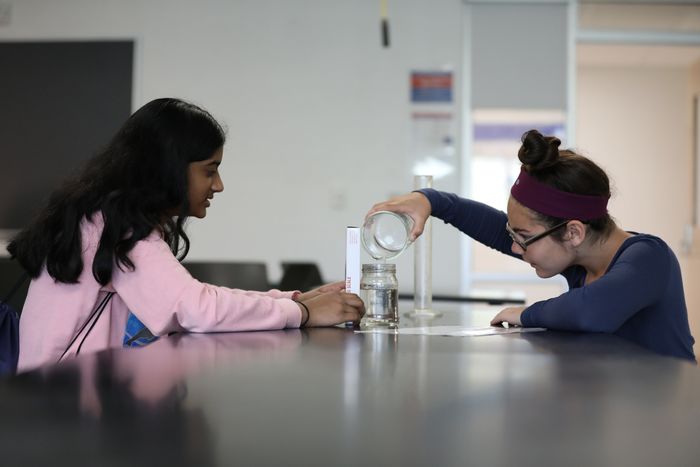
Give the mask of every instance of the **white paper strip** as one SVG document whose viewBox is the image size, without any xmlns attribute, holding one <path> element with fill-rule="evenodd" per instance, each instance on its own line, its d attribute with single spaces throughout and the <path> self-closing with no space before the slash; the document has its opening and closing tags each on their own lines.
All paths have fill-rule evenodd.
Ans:
<svg viewBox="0 0 700 467">
<path fill-rule="evenodd" d="M 432 326 L 430 327 L 398 328 L 399 329 L 376 328 L 359 330 L 353 331 L 356 333 L 374 333 L 389 334 L 412 335 L 431 335 L 440 336 L 463 337 L 506 334 L 546 331 L 546 328 L 502 327 L 475 327 L 453 326 Z"/>
</svg>

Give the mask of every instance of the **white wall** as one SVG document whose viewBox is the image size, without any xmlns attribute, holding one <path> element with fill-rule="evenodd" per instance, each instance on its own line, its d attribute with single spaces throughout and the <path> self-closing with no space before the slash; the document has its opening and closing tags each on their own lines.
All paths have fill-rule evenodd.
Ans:
<svg viewBox="0 0 700 467">
<path fill-rule="evenodd" d="M 697 340 L 696 351 L 700 346 L 700 290 L 697 286 L 700 282 L 700 226 L 696 224 L 693 232 L 694 236 L 689 254 L 683 256 L 680 261 L 683 272 L 684 285 L 691 329 L 693 335 Z M 690 103 L 697 97 L 700 96 L 700 62 L 696 62 L 691 67 L 688 80 L 689 84 L 687 98 Z M 692 105 L 688 105 L 688 113 L 692 121 L 694 111 Z M 700 167 L 695 166 L 695 175 L 700 183 Z M 691 141 L 695 140 L 696 135 L 693 130 L 691 133 Z M 691 162 L 696 155 L 691 153 Z M 700 148 L 691 148 L 694 150 L 700 151 Z"/>
<path fill-rule="evenodd" d="M 380 46 L 378 0 L 205 0 L 194 2 L 167 0 L 12 0 L 12 24 L 0 27 L 0 40 L 136 38 L 137 46 L 134 107 L 160 96 L 178 96 L 205 106 L 230 129 L 222 169 L 226 190 L 216 197 L 206 220 L 191 222 L 191 259 L 266 260 L 273 280 L 279 278 L 279 260 L 315 260 L 328 279 L 343 278 L 344 226 L 360 223 L 368 207 L 388 196 L 412 189 L 406 156 L 410 139 L 409 70 L 452 66 L 458 73 L 461 54 L 461 0 L 405 0 L 389 4 L 392 45 L 388 50 Z M 450 229 L 436 223 L 434 235 L 434 291 L 457 292 L 459 282 L 458 236 Z M 411 254 L 398 260 L 401 290 L 412 290 Z"/>
<path fill-rule="evenodd" d="M 591 67 L 578 68 L 577 118 L 578 150 L 598 162 L 610 175 L 613 185 L 613 197 L 610 203 L 610 211 L 623 229 L 655 234 L 664 239 L 678 255 L 684 227 L 690 220 L 691 212 L 690 128 L 691 124 L 688 112 L 688 68 L 624 67 Z"/>
<path fill-rule="evenodd" d="M 0 40 L 136 38 L 137 42 L 134 107 L 160 96 L 171 95 L 189 99 L 211 110 L 230 130 L 222 171 L 227 190 L 217 196 L 206 220 L 191 222 L 192 259 L 266 260 L 273 280 L 279 278 L 279 260 L 313 260 L 319 262 L 327 279 L 342 278 L 344 226 L 361 223 L 364 213 L 376 201 L 411 189 L 408 158 L 410 138 L 409 70 L 453 67 L 460 83 L 462 0 L 405 0 L 389 3 L 392 46 L 387 50 L 380 46 L 378 0 L 203 0 L 196 2 L 169 0 L 14 0 L 10 26 L 0 26 Z M 583 67 L 578 74 L 578 146 L 612 173 L 617 193 L 610 208 L 624 228 L 658 233 L 677 251 L 689 210 L 689 113 L 676 117 L 676 106 L 686 104 L 688 83 L 687 70 Z M 434 226 L 434 291 L 455 293 L 459 288 L 459 235 L 438 221 Z M 401 290 L 412 291 L 411 253 L 398 259 Z M 459 85 L 454 112 L 459 112 Z"/>
<path fill-rule="evenodd" d="M 700 269 L 696 250 L 694 259 L 681 248 L 685 226 L 691 222 L 692 171 L 692 92 L 697 93 L 700 88 L 700 66 L 693 67 L 676 64 L 670 60 L 649 59 L 643 48 L 635 52 L 638 56 L 632 59 L 619 55 L 620 47 L 609 48 L 584 46 L 577 49 L 582 60 L 577 69 L 576 119 L 577 149 L 598 163 L 609 173 L 613 186 L 613 197 L 610 203 L 610 211 L 623 229 L 658 235 L 667 242 L 679 258 L 682 267 L 691 324 L 695 336 L 700 335 L 699 293 L 694 285 L 700 281 Z M 473 250 L 483 272 L 508 272 L 525 274 L 528 266 L 499 257 L 485 247 L 477 246 Z M 490 284 L 490 288 L 517 289 L 525 291 L 528 303 L 561 293 L 556 284 L 540 281 L 536 284 Z M 476 283 L 477 288 L 486 284 Z"/>
</svg>

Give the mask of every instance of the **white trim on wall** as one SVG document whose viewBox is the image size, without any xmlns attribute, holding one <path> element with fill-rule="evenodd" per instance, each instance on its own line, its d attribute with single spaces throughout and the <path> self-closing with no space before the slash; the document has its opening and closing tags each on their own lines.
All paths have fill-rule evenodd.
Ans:
<svg viewBox="0 0 700 467">
<path fill-rule="evenodd" d="M 472 135 L 471 95 L 471 9 L 470 0 L 464 0 L 462 11 L 462 63 L 461 84 L 462 88 L 461 111 L 461 159 L 460 163 L 461 179 L 460 184 L 461 196 L 468 197 L 471 193 L 470 181 L 471 173 L 471 157 L 473 140 Z M 466 235 L 460 235 L 460 283 L 459 294 L 468 295 L 472 287 L 472 246 L 471 241 Z"/>
<path fill-rule="evenodd" d="M 700 96 L 695 95 L 693 101 L 693 130 L 694 134 L 693 143 L 693 163 L 694 167 L 693 190 L 694 195 L 693 200 L 692 225 L 697 229 L 700 225 Z"/>
<path fill-rule="evenodd" d="M 568 6 L 567 46 L 567 84 L 566 97 L 567 104 L 566 115 L 566 132 L 567 146 L 571 147 L 575 147 L 576 143 L 576 93 L 577 89 L 576 74 L 577 59 L 576 48 L 578 21 L 578 0 L 570 0 Z"/>
<path fill-rule="evenodd" d="M 592 30 L 582 29 L 577 31 L 576 36 L 577 43 L 598 44 L 622 44 L 645 45 L 675 45 L 680 46 L 684 45 L 691 46 L 700 45 L 700 34 L 695 33 L 675 32 L 647 31 L 627 31 L 605 30 Z"/>
<path fill-rule="evenodd" d="M 144 67 L 143 60 L 144 55 L 143 46 L 143 36 L 132 37 L 133 45 L 132 68 L 132 98 L 131 109 L 132 113 L 143 105 L 143 71 Z"/>
</svg>

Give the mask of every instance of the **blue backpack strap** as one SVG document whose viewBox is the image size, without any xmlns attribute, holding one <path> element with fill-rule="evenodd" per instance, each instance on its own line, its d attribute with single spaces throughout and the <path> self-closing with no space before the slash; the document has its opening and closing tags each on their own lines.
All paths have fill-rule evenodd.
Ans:
<svg viewBox="0 0 700 467">
<path fill-rule="evenodd" d="M 19 351 L 19 318 L 18 314 L 11 306 L 4 302 L 0 302 L 0 375 L 11 375 L 16 373 Z"/>
<path fill-rule="evenodd" d="M 17 312 L 13 307 L 9 305 L 9 301 L 29 278 L 28 274 L 24 272 L 0 303 L 0 375 L 11 375 L 16 373 L 19 354 L 19 316 L 21 312 Z"/>
</svg>

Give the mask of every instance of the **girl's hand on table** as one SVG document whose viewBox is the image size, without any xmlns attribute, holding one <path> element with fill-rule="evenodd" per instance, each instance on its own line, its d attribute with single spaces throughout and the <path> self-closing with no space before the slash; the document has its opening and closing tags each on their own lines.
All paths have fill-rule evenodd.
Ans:
<svg viewBox="0 0 700 467">
<path fill-rule="evenodd" d="M 503 326 L 503 323 L 507 323 L 510 325 L 520 326 L 522 325 L 520 317 L 526 307 L 522 306 L 520 307 L 510 307 L 506 308 L 501 311 L 491 320 L 490 324 L 493 326 Z"/>
</svg>

